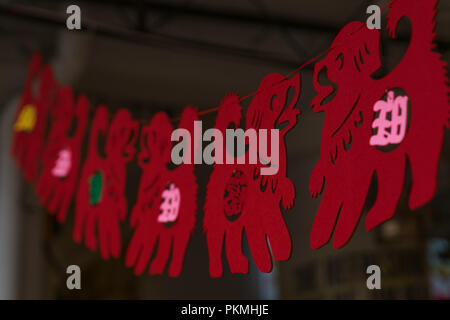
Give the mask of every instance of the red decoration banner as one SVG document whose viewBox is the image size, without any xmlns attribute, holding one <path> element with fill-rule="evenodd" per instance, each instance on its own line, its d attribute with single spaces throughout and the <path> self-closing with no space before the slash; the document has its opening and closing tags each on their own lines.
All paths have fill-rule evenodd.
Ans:
<svg viewBox="0 0 450 320">
<path fill-rule="evenodd" d="M 135 232 L 128 246 L 125 261 L 140 276 L 148 267 L 150 274 L 163 274 L 171 256 L 169 276 L 176 277 L 181 274 L 188 244 L 196 224 L 198 185 L 193 166 L 203 162 L 215 165 L 207 187 L 203 224 L 209 252 L 209 272 L 212 277 L 223 277 L 223 253 L 224 247 L 231 273 L 249 273 L 249 261 L 243 252 L 243 237 L 245 232 L 254 261 L 261 272 L 270 272 L 273 266 L 272 255 L 278 261 L 289 260 L 292 250 L 292 240 L 282 212 L 293 207 L 296 194 L 294 184 L 288 176 L 286 135 L 296 126 L 300 112 L 296 107 L 300 97 L 302 86 L 299 70 L 324 56 L 315 66 L 313 80 L 317 94 L 312 103 L 313 112 L 325 112 L 320 155 L 310 180 L 311 197 L 323 196 L 311 230 L 311 247 L 317 249 L 328 243 L 334 233 L 333 245 L 336 249 L 345 246 L 353 235 L 364 209 L 369 192 L 376 181 L 377 197 L 365 220 L 367 232 L 393 217 L 403 190 L 408 162 L 412 173 L 412 187 L 409 197 L 409 208 L 416 209 L 432 200 L 437 190 L 438 169 L 446 128 L 450 127 L 449 87 L 444 62 L 434 50 L 436 5 L 439 0 L 394 0 L 387 18 L 390 36 L 395 39 L 399 22 L 406 18 L 411 21 L 412 35 L 408 50 L 401 61 L 391 73 L 381 78 L 374 75 L 382 66 L 380 31 L 359 22 L 348 23 L 337 35 L 331 48 L 286 76 L 276 73 L 266 75 L 256 92 L 241 98 L 236 94 L 228 94 L 219 107 L 199 112 L 193 106 L 186 107 L 180 119 L 172 119 L 164 112 L 157 113 L 141 130 L 138 163 L 142 170 L 137 201 L 133 206 L 130 222 Z M 64 222 L 76 191 L 74 241 L 83 242 L 92 250 L 99 250 L 104 259 L 118 258 L 122 251 L 121 225 L 127 217 L 129 204 L 126 197 L 127 165 L 135 159 L 140 120 L 134 120 L 128 110 L 120 109 L 113 118 L 105 106 L 98 107 L 91 125 L 87 157 L 82 166 L 82 148 L 88 128 L 90 105 L 86 96 L 74 97 L 71 87 L 58 87 L 50 67 L 43 67 L 42 57 L 36 53 L 32 58 L 15 120 L 12 153 L 28 181 L 36 183 L 41 202 L 60 222 Z M 215 127 L 202 134 L 198 116 L 218 111 Z M 253 96 L 251 102 L 244 119 L 242 101 Z M 183 151 L 182 162 L 174 161 L 176 150 Z M 197 150 L 203 141 L 212 141 L 204 150 Z M 334 86 L 321 83 L 323 73 Z M 179 128 L 175 130 L 170 122 L 179 120 Z M 173 144 L 178 137 L 183 141 Z"/>
</svg>

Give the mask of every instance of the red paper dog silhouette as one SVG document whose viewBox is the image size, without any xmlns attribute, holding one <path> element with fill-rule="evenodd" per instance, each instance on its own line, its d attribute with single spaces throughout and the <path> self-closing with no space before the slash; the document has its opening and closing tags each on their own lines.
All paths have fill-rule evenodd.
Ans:
<svg viewBox="0 0 450 320">
<path fill-rule="evenodd" d="M 46 67 L 42 70 L 42 57 L 38 54 L 34 54 L 32 58 L 26 79 L 24 91 L 18 109 L 14 126 L 14 134 L 11 153 L 16 159 L 20 168 L 23 170 L 25 178 L 30 182 L 35 182 L 38 176 L 39 167 L 39 163 L 43 150 L 49 110 L 54 102 L 56 94 L 56 84 L 51 67 Z M 40 80 L 39 87 L 39 92 L 36 97 L 33 91 L 35 82 Z"/>
<path fill-rule="evenodd" d="M 133 120 L 129 112 L 123 109 L 118 112 L 109 126 L 109 114 L 106 107 L 102 106 L 97 109 L 92 126 L 89 145 L 89 153 L 83 167 L 77 198 L 76 214 L 74 234 L 74 240 L 79 243 L 84 239 L 87 246 L 92 250 L 96 250 L 99 242 L 102 258 L 107 259 L 111 256 L 116 258 L 120 256 L 121 250 L 121 243 L 120 222 L 126 218 L 128 208 L 125 194 L 127 170 L 126 166 L 135 156 L 135 145 L 139 128 L 138 122 Z M 106 138 L 106 158 L 99 154 L 99 141 L 100 135 Z"/>
<path fill-rule="evenodd" d="M 158 245 L 157 254 L 150 266 L 150 274 L 159 274 L 163 273 L 173 247 L 171 264 L 169 270 L 169 276 L 174 277 L 179 276 L 182 270 L 186 249 L 195 226 L 197 206 L 197 184 L 192 160 L 189 165 L 184 163 L 173 170 L 169 170 L 167 166 L 171 161 L 171 151 L 172 147 L 171 136 L 173 128 L 166 113 L 159 112 L 153 118 L 148 126 L 144 127 L 141 136 L 141 150 L 139 156 L 139 164 L 143 170 L 137 202 L 133 210 L 131 224 L 136 229 L 129 246 L 126 258 L 126 265 L 130 267 L 134 266 L 136 275 L 142 274 L 145 270 L 152 257 L 157 241 Z M 194 123 L 198 118 L 197 110 L 192 107 L 187 107 L 183 113 L 179 127 L 188 130 L 191 136 L 194 137 Z M 195 150 L 195 141 L 190 150 Z"/>
<path fill-rule="evenodd" d="M 59 222 L 64 222 L 75 191 L 79 176 L 81 157 L 81 150 L 85 135 L 88 123 L 89 109 L 89 102 L 86 96 L 80 96 L 75 107 L 73 93 L 70 87 L 63 87 L 59 90 L 58 97 L 58 101 L 52 111 L 52 124 L 47 145 L 44 150 L 42 162 L 43 167 L 42 173 L 39 179 L 37 190 L 43 205 L 48 209 L 50 213 L 55 214 Z M 76 120 L 77 124 L 75 133 L 71 136 L 70 130 Z"/>
<path fill-rule="evenodd" d="M 380 48 L 380 34 L 378 30 L 370 30 L 361 22 L 353 22 L 344 27 L 336 38 L 327 57 L 315 65 L 314 84 L 318 94 L 311 105 L 315 112 L 327 111 L 323 130 L 320 160 L 314 170 L 310 183 L 312 197 L 321 193 L 326 180 L 325 192 L 312 228 L 311 241 L 312 248 L 319 248 L 328 242 L 334 229 L 334 247 L 340 248 L 348 242 L 359 221 L 373 177 L 377 175 L 378 187 L 377 200 L 366 217 L 366 227 L 368 231 L 393 217 L 403 189 L 407 160 L 411 166 L 413 181 L 409 202 L 410 209 L 415 209 L 429 202 L 436 192 L 438 167 L 444 136 L 445 127 L 448 123 L 449 109 L 447 80 L 443 62 L 438 54 L 432 51 L 435 46 L 433 43 L 437 0 L 394 0 L 388 16 L 388 26 L 391 36 L 395 38 L 398 23 L 403 18 L 409 18 L 412 25 L 412 35 L 409 47 L 402 61 L 390 74 L 379 80 L 373 79 L 372 75 L 381 67 Z M 333 92 L 333 86 L 324 86 L 319 83 L 319 74 L 326 70 L 329 80 L 337 84 L 337 92 L 332 101 L 323 104 L 325 99 Z M 409 103 L 407 111 L 410 117 L 404 138 L 400 131 L 406 129 L 398 121 L 394 126 L 394 121 L 402 117 L 400 104 L 406 105 L 405 98 Z M 390 134 L 402 141 L 393 145 L 394 150 L 384 150 L 377 146 L 393 140 Z M 394 97 L 394 89 L 401 89 L 407 93 Z M 389 128 L 385 128 L 387 122 L 393 125 Z"/>
<path fill-rule="evenodd" d="M 210 265 L 210 276 L 220 278 L 223 274 L 222 252 L 225 240 L 227 258 L 232 273 L 248 273 L 248 260 L 242 252 L 242 237 L 245 230 L 253 257 L 259 269 L 263 272 L 270 272 L 272 268 L 272 259 L 267 240 L 269 240 L 271 250 L 276 260 L 281 261 L 289 260 L 291 253 L 291 238 L 280 208 L 280 201 L 285 209 L 292 208 L 295 197 L 295 188 L 292 182 L 287 176 L 287 162 L 285 136 L 297 124 L 297 117 L 300 111 L 294 108 L 300 96 L 301 87 L 300 74 L 289 80 L 280 74 L 270 74 L 264 78 L 247 112 L 246 119 L 246 129 L 265 129 L 269 130 L 274 129 L 279 125 L 288 122 L 287 126 L 279 132 L 279 163 L 271 164 L 279 167 L 276 175 L 260 175 L 260 170 L 267 163 L 258 150 L 258 163 L 250 164 L 250 155 L 245 164 L 220 164 L 216 162 L 208 184 L 205 208 L 204 229 L 207 237 Z M 233 124 L 238 128 L 241 126 L 242 110 L 239 97 L 233 93 L 224 99 L 218 114 L 215 127 L 225 136 L 226 129 Z M 289 88 L 295 88 L 295 96 L 286 108 Z M 255 146 L 248 145 L 250 149 Z"/>
</svg>

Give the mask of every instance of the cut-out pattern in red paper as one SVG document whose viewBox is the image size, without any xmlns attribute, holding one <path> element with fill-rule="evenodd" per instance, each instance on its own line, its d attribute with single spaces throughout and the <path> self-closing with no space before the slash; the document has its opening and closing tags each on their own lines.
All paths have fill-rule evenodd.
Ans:
<svg viewBox="0 0 450 320">
<path fill-rule="evenodd" d="M 245 164 L 224 164 L 216 163 L 207 188 L 204 227 L 207 238 L 210 264 L 210 276 L 220 278 L 223 274 L 222 252 L 225 245 L 229 265 L 232 273 L 248 273 L 248 259 L 243 253 L 242 244 L 243 234 L 245 230 L 253 257 L 259 269 L 263 272 L 270 272 L 272 268 L 272 252 L 276 260 L 281 261 L 289 260 L 291 253 L 291 237 L 283 217 L 280 205 L 289 210 L 293 205 L 295 197 L 295 186 L 287 176 L 286 135 L 296 124 L 299 111 L 295 107 L 300 96 L 301 87 L 300 74 L 288 80 L 282 74 L 270 74 L 264 78 L 246 114 L 246 129 L 265 129 L 269 132 L 283 124 L 288 123 L 279 133 L 279 163 L 270 165 L 279 165 L 278 172 L 274 175 L 260 175 L 260 168 L 267 165 L 261 160 L 256 164 L 249 164 L 249 158 Z M 224 138 L 228 127 L 233 125 L 237 128 L 241 127 L 242 109 L 239 96 L 231 94 L 224 99 L 217 117 L 215 128 L 221 131 Z M 288 90 L 293 89 L 292 101 L 288 104 Z M 224 141 L 223 150 L 227 150 Z"/>
<path fill-rule="evenodd" d="M 228 183 L 225 188 L 224 203 L 224 211 L 226 216 L 230 219 L 238 218 L 242 212 L 244 207 L 247 189 L 248 185 L 247 180 L 245 174 L 239 170 L 235 170 L 230 178 Z"/>
<path fill-rule="evenodd" d="M 322 138 L 321 155 L 311 177 L 310 186 L 312 197 L 319 195 L 326 184 L 324 194 L 312 228 L 311 244 L 314 249 L 327 244 L 334 230 L 334 247 L 340 248 L 348 242 L 358 224 L 371 184 L 376 174 L 378 188 L 376 201 L 366 217 L 366 227 L 368 231 L 393 217 L 403 188 L 407 162 L 410 163 L 413 183 L 409 199 L 410 208 L 415 209 L 429 202 L 436 192 L 438 165 L 442 148 L 445 128 L 448 124 L 449 109 L 447 80 L 444 63 L 433 48 L 436 8 L 437 0 L 394 0 L 388 15 L 388 29 L 392 38 L 396 36 L 398 23 L 404 18 L 409 18 L 412 26 L 412 34 L 409 48 L 399 65 L 388 75 L 380 79 L 373 79 L 373 75 L 382 65 L 380 50 L 380 31 L 367 29 L 363 23 L 353 22 L 344 27 L 336 38 L 326 58 L 315 64 L 314 85 L 318 93 L 312 105 L 315 112 L 325 111 L 326 115 Z M 376 115 L 373 109 L 375 103 L 395 89 L 401 89 L 408 100 L 410 114 L 406 134 L 394 150 L 387 151 L 369 143 L 373 134 L 372 125 Z M 336 96 L 328 103 L 323 102 L 334 90 L 332 86 L 324 86 L 319 81 L 319 75 L 325 70 L 329 79 L 337 85 Z"/>
<path fill-rule="evenodd" d="M 75 105 L 72 90 L 68 87 L 61 87 L 58 92 L 57 102 L 51 113 L 52 123 L 47 144 L 43 153 L 42 166 L 42 172 L 38 182 L 37 191 L 40 197 L 41 202 L 48 210 L 48 211 L 56 216 L 59 222 L 64 222 L 75 192 L 79 177 L 81 161 L 81 150 L 88 124 L 89 114 L 89 101 L 84 95 L 78 98 L 77 105 Z M 76 122 L 76 131 L 71 135 L 71 130 Z"/>
<path fill-rule="evenodd" d="M 18 109 L 14 125 L 14 135 L 11 151 L 28 182 L 35 182 L 38 177 L 39 163 L 44 147 L 45 135 L 47 127 L 49 110 L 55 101 L 56 95 L 56 83 L 51 68 L 47 66 L 43 68 L 42 63 L 42 57 L 38 54 L 33 54 L 26 79 L 25 86 Z M 36 87 L 39 81 L 39 88 Z M 37 89 L 38 92 L 33 92 Z"/>
<path fill-rule="evenodd" d="M 197 183 L 194 171 L 194 165 L 184 163 L 172 170 L 167 167 L 171 162 L 171 155 L 172 145 L 171 136 L 173 128 L 166 113 L 160 112 L 154 116 L 149 125 L 144 127 L 141 134 L 141 149 L 138 160 L 143 171 L 139 189 L 138 199 L 132 213 L 131 223 L 135 231 L 127 252 L 126 263 L 127 267 L 135 267 L 135 273 L 139 275 L 145 271 L 153 255 L 154 250 L 157 250 L 156 256 L 150 264 L 150 274 L 163 274 L 172 250 L 172 258 L 169 270 L 169 276 L 174 277 L 179 276 L 182 270 L 185 254 L 190 238 L 195 226 L 197 206 Z M 174 188 L 178 189 L 179 199 L 176 218 L 163 222 L 159 221 L 164 208 L 165 198 L 172 189 L 175 193 L 170 196 L 177 196 Z M 194 137 L 194 121 L 198 120 L 198 114 L 196 109 L 188 106 L 183 113 L 179 128 L 184 128 L 190 132 L 191 137 Z M 196 142 L 190 147 L 195 150 Z"/>
<path fill-rule="evenodd" d="M 135 157 L 135 148 L 139 127 L 139 122 L 133 120 L 131 114 L 126 110 L 122 109 L 117 112 L 111 124 L 108 110 L 104 106 L 100 106 L 95 114 L 91 130 L 88 155 L 83 167 L 77 196 L 75 226 L 74 231 L 74 240 L 79 243 L 84 240 L 88 248 L 95 251 L 99 245 L 101 254 L 104 259 L 119 257 L 121 252 L 121 238 L 120 223 L 127 217 L 128 205 L 125 193 L 127 173 L 127 164 Z M 100 152 L 100 144 L 101 136 L 105 141 L 105 157 Z"/>
</svg>

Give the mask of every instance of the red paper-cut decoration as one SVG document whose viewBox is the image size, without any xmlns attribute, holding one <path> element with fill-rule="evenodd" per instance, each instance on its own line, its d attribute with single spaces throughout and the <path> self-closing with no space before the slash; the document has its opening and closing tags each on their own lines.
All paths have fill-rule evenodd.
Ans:
<svg viewBox="0 0 450 320">
<path fill-rule="evenodd" d="M 136 229 L 129 246 L 126 258 L 126 266 L 135 268 L 135 273 L 139 275 L 143 273 L 151 259 L 157 242 L 158 246 L 156 255 L 150 266 L 150 274 L 163 274 L 172 250 L 172 258 L 169 270 L 169 276 L 174 277 L 179 276 L 182 270 L 185 254 L 190 238 L 195 226 L 197 206 L 197 183 L 194 171 L 194 164 L 183 163 L 171 171 L 167 166 L 171 163 L 171 153 L 172 145 L 171 136 L 173 128 L 166 113 L 160 112 L 155 115 L 148 126 L 143 128 L 141 136 L 141 150 L 139 156 L 139 165 L 143 170 L 139 190 L 138 199 L 132 213 L 131 224 Z M 194 121 L 198 120 L 198 114 L 196 109 L 188 106 L 183 113 L 179 127 L 188 130 L 194 138 Z M 166 214 L 167 209 L 178 209 L 178 214 L 170 216 L 172 221 L 162 222 L 160 216 Z M 178 207 L 172 203 L 171 208 L 167 208 L 168 201 L 179 201 Z M 191 155 L 196 149 L 197 143 L 195 141 L 191 146 Z M 178 193 L 179 199 L 175 200 Z M 165 216 L 163 220 L 167 220 Z"/>
<path fill-rule="evenodd" d="M 18 163 L 19 167 L 23 170 L 25 178 L 30 182 L 35 182 L 38 176 L 39 162 L 43 151 L 45 134 L 47 127 L 49 109 L 55 101 L 56 93 L 56 84 L 51 67 L 42 68 L 42 57 L 38 54 L 34 54 L 32 58 L 26 79 L 25 87 L 17 113 L 14 126 L 14 134 L 11 152 Z M 33 92 L 37 81 L 40 81 L 37 95 Z"/>
<path fill-rule="evenodd" d="M 327 111 L 323 130 L 320 160 L 313 171 L 310 183 L 312 197 L 321 193 L 326 180 L 326 188 L 312 229 L 311 246 L 316 249 L 328 242 L 334 230 L 334 247 L 340 248 L 349 241 L 358 223 L 365 204 L 371 183 L 376 175 L 378 183 L 377 200 L 366 217 L 366 227 L 368 231 L 393 217 L 403 188 L 407 161 L 411 166 L 413 183 L 409 201 L 410 208 L 415 209 L 429 202 L 436 192 L 438 167 L 444 136 L 445 126 L 448 126 L 449 112 L 448 91 L 445 64 L 433 49 L 436 8 L 437 0 L 394 0 L 388 15 L 388 27 L 391 36 L 395 39 L 398 22 L 403 18 L 409 18 L 412 26 L 412 36 L 408 50 L 400 63 L 390 74 L 378 80 L 371 77 L 382 65 L 380 53 L 380 31 L 370 30 L 361 22 L 353 22 L 344 27 L 335 39 L 333 46 L 326 58 L 315 65 L 314 84 L 318 94 L 311 105 L 315 112 Z M 386 150 L 370 143 L 371 137 L 377 134 L 372 127 L 375 119 L 383 114 L 376 115 L 374 107 L 378 100 L 387 101 L 395 88 L 406 93 L 398 94 L 408 98 L 408 128 L 400 144 L 395 145 L 394 150 Z M 333 91 L 333 86 L 323 86 L 319 81 L 319 73 L 326 70 L 329 79 L 337 85 L 337 95 L 328 103 L 323 102 Z"/>
<path fill-rule="evenodd" d="M 139 122 L 133 120 L 131 114 L 126 110 L 122 109 L 117 112 L 111 124 L 109 124 L 109 112 L 105 106 L 100 106 L 96 111 L 91 130 L 88 155 L 83 167 L 77 195 L 76 214 L 74 232 L 74 240 L 79 243 L 84 239 L 87 247 L 95 251 L 99 245 L 101 254 L 104 259 L 111 257 L 119 258 L 121 251 L 121 239 L 120 224 L 127 216 L 128 206 L 125 194 L 127 170 L 127 164 L 134 158 L 135 148 L 139 127 Z M 99 153 L 99 144 L 101 136 L 106 140 L 104 147 L 106 156 Z"/>
<path fill-rule="evenodd" d="M 42 173 L 39 179 L 37 189 L 42 204 L 48 209 L 50 213 L 55 214 L 59 222 L 65 222 L 68 210 L 74 195 L 79 177 L 79 172 L 81 161 L 81 150 L 88 124 L 89 110 L 89 102 L 86 96 L 80 96 L 75 107 L 73 91 L 68 87 L 62 87 L 58 93 L 58 99 L 51 113 L 52 117 L 52 125 L 47 144 L 43 153 L 42 166 Z M 70 131 L 76 122 L 76 131 L 72 134 Z"/>
<path fill-rule="evenodd" d="M 293 205 L 295 197 L 295 186 L 287 176 L 287 161 L 285 135 L 297 124 L 297 117 L 300 112 L 295 106 L 300 96 L 301 88 L 300 74 L 288 80 L 281 74 L 271 74 L 265 77 L 246 114 L 246 129 L 276 129 L 282 124 L 287 122 L 287 126 L 279 131 L 279 163 L 269 165 L 278 165 L 278 172 L 274 175 L 260 175 L 260 169 L 266 166 L 259 149 L 258 154 L 259 159 L 256 164 L 251 164 L 249 155 L 246 164 L 226 164 L 226 154 L 221 164 L 216 162 L 208 184 L 205 208 L 204 229 L 207 237 L 210 265 L 209 269 L 211 277 L 221 277 L 223 273 L 222 252 L 225 243 L 228 262 L 232 273 L 248 273 L 248 260 L 242 252 L 242 238 L 245 230 L 253 257 L 259 269 L 263 272 L 270 272 L 272 268 L 272 259 L 267 240 L 269 241 L 271 250 L 276 260 L 281 261 L 289 260 L 291 253 L 291 237 L 284 220 L 280 205 L 280 201 L 285 209 L 290 209 Z M 233 124 L 238 128 L 241 124 L 242 112 L 239 96 L 230 93 L 223 101 L 217 117 L 215 128 L 220 130 L 225 138 L 226 129 Z M 288 92 L 291 88 L 296 90 L 291 102 L 287 106 Z M 224 137 L 223 151 L 227 149 Z"/>
</svg>

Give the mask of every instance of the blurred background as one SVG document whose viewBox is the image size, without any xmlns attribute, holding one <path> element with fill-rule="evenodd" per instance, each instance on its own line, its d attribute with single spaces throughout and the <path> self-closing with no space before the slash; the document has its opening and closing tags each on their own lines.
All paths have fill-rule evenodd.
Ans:
<svg viewBox="0 0 450 320">
<path fill-rule="evenodd" d="M 321 134 L 324 115 L 311 112 L 310 104 L 316 93 L 312 85 L 313 64 L 302 70 L 302 94 L 297 108 L 302 109 L 298 125 L 287 135 L 289 176 L 295 184 L 297 192 L 295 207 L 284 215 L 293 238 L 293 254 L 289 261 L 275 264 L 273 273 L 262 274 L 253 263 L 246 239 L 243 250 L 251 262 L 249 275 L 232 275 L 224 258 L 224 278 L 211 279 L 208 270 L 208 253 L 202 225 L 203 209 L 198 212 L 196 229 L 188 248 L 183 271 L 179 278 L 133 274 L 133 270 L 125 267 L 123 254 L 120 259 L 104 261 L 98 252 L 93 252 L 72 240 L 74 213 L 72 205 L 67 223 L 61 225 L 41 207 L 33 187 L 26 183 L 9 154 L 15 112 L 32 52 L 38 50 L 53 67 L 59 83 L 71 85 L 77 94 L 86 93 L 94 107 L 103 102 L 112 111 L 126 106 L 136 118 L 150 119 L 155 112 L 163 110 L 177 117 L 188 103 L 202 110 L 218 106 L 227 93 L 234 92 L 244 96 L 256 90 L 264 76 L 273 72 L 286 74 L 327 49 L 340 29 L 352 20 L 366 21 L 366 8 L 373 3 L 384 7 L 389 1 L 363 0 L 230 0 L 226 1 L 186 0 L 118 0 L 100 1 L 22 0 L 10 1 L 0 0 L 0 220 L 0 299 L 11 299 L 313 299 L 450 299 L 450 136 L 447 130 L 439 172 L 439 188 L 434 200 L 426 206 L 412 213 L 406 204 L 410 186 L 410 174 L 395 217 L 370 233 L 366 233 L 362 221 L 346 248 L 335 250 L 330 243 L 319 250 L 312 250 L 309 242 L 311 226 L 321 198 L 311 200 L 308 189 L 311 172 L 319 158 Z M 437 49 L 447 63 L 450 59 L 450 1 L 440 0 L 437 17 Z M 383 38 L 383 59 L 387 72 L 399 62 L 408 45 L 409 30 L 406 24 L 396 42 Z M 83 31 L 68 31 L 65 25 L 66 7 L 75 3 L 81 8 Z M 130 205 L 135 202 L 141 171 L 134 161 L 129 167 L 127 190 Z M 368 290 L 366 268 L 372 264 L 378 264 L 382 271 L 382 290 Z M 66 268 L 73 264 L 79 265 L 82 272 L 82 290 L 68 290 Z M 203 205 L 211 167 L 197 166 L 196 171 L 199 182 L 199 207 Z M 129 242 L 133 231 L 125 222 L 122 229 L 124 246 Z M 215 113 L 201 119 L 210 127 L 214 124 Z M 384 11 L 382 24 L 383 34 L 386 23 Z M 370 203 L 377 194 L 372 191 Z"/>
</svg>

